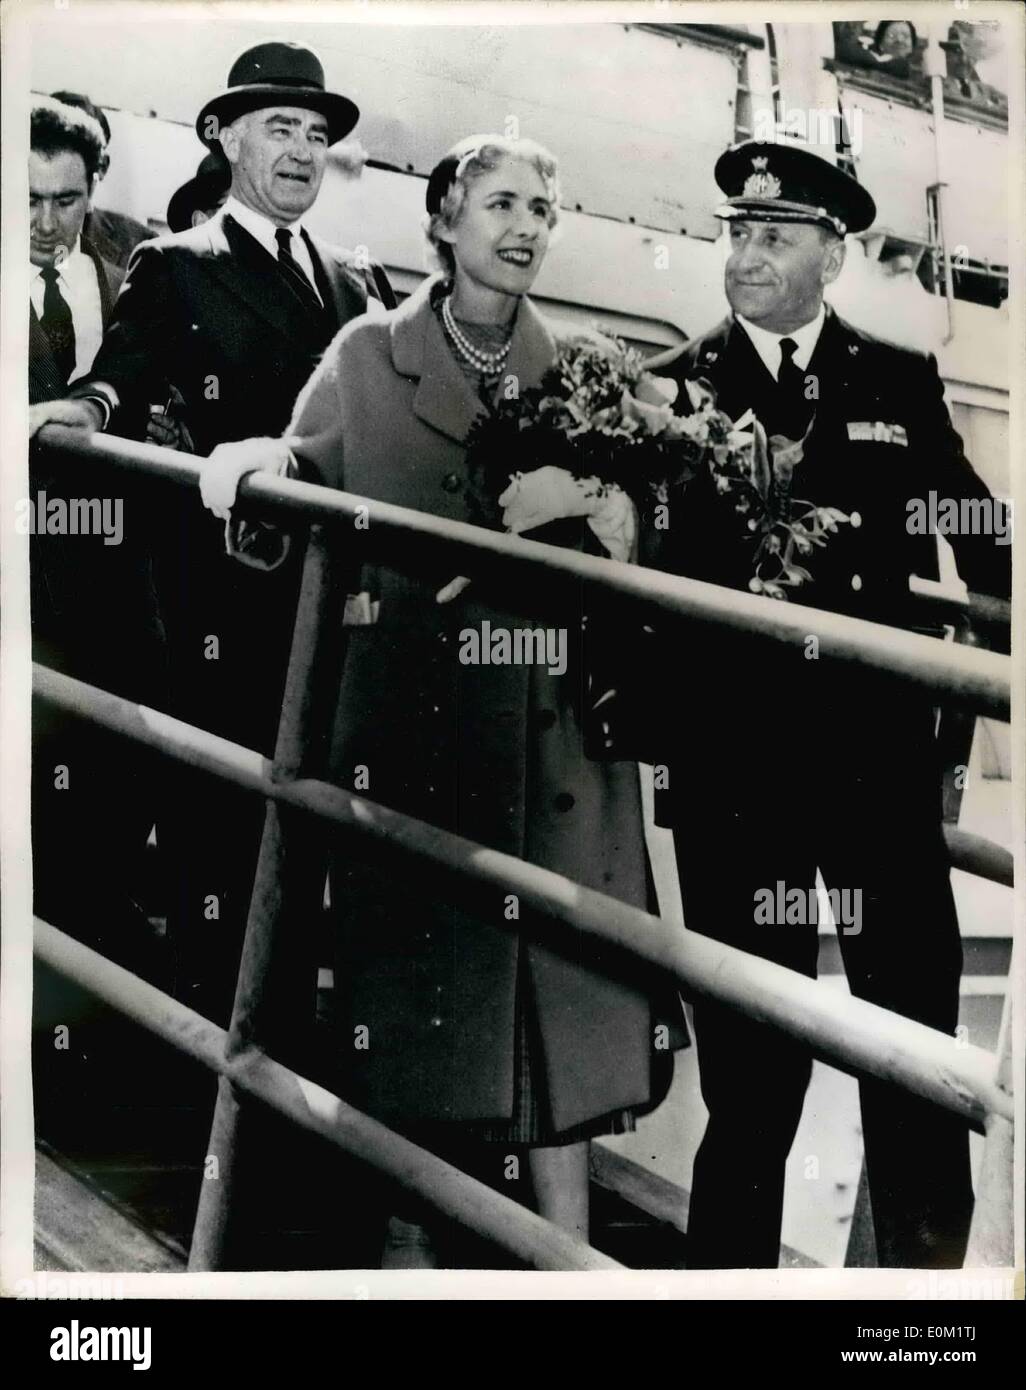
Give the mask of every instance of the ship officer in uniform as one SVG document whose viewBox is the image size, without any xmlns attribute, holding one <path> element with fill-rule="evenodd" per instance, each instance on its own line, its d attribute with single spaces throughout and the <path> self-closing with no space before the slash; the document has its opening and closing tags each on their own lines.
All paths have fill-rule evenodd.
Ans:
<svg viewBox="0 0 1026 1390">
<path fill-rule="evenodd" d="M 859 920 L 837 930 L 851 992 L 950 1035 L 956 1030 L 962 954 L 941 822 L 941 776 L 930 701 L 869 670 L 814 660 L 815 644 L 785 649 L 720 632 L 691 633 L 667 657 L 669 788 L 659 817 L 673 826 L 686 927 L 811 976 L 817 971 L 817 925 L 758 924 L 754 909 L 760 889 L 814 887 L 818 868 L 828 889 L 862 890 Z M 935 359 L 870 336 L 841 320 L 822 300 L 843 265 L 846 234 L 865 230 L 876 216 L 872 197 L 855 180 L 806 149 L 749 141 L 721 155 L 715 171 L 731 240 L 724 285 L 732 314 L 714 330 L 648 364 L 678 381 L 705 379 L 732 420 L 751 408 L 772 435 L 806 440 L 792 483 L 794 497 L 841 509 L 851 520 L 803 562 L 813 577 L 793 594 L 799 604 L 911 628 L 909 576 L 936 577 L 936 539 L 908 532 L 910 500 L 939 497 L 991 503 L 951 424 Z M 812 1060 L 804 1046 L 725 1008 L 701 1002 L 695 1010 L 702 1090 L 710 1118 L 695 1164 L 688 1236 L 690 1267 L 773 1267 L 778 1261 L 785 1166 L 801 1116 Z M 898 1089 L 868 1079 L 860 1084 L 864 1142 L 880 1266 L 957 1267 L 963 1262 L 972 1206 L 967 1128 L 962 1121 Z M 698 474 L 671 501 L 668 529 L 653 540 L 660 569 L 739 589 L 754 587 L 751 532 L 707 472 Z M 1009 549 L 994 535 L 951 535 L 959 571 L 970 590 L 1006 596 L 1010 585 Z M 679 670 L 682 658 L 690 672 L 683 698 Z"/>
</svg>

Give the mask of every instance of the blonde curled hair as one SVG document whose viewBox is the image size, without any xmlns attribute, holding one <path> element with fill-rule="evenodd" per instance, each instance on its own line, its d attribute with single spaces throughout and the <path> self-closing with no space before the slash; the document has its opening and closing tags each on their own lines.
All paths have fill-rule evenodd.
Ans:
<svg viewBox="0 0 1026 1390">
<path fill-rule="evenodd" d="M 466 138 L 453 147 L 436 166 L 429 178 L 426 198 L 427 212 L 424 222 L 430 268 L 441 270 L 452 276 L 455 270 L 455 260 L 451 245 L 439 235 L 443 230 L 451 231 L 459 222 L 470 185 L 479 177 L 496 169 L 505 158 L 521 160 L 535 169 L 544 183 L 550 207 L 548 223 L 551 230 L 558 223 L 560 191 L 557 160 L 548 150 L 535 141 L 524 138 L 515 139 L 499 134 L 486 134 Z"/>
</svg>

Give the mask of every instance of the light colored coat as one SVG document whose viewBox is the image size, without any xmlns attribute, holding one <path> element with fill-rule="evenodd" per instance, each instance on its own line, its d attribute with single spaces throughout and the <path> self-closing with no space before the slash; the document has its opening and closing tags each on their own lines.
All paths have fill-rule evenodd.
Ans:
<svg viewBox="0 0 1026 1390">
<path fill-rule="evenodd" d="M 584 758 L 580 723 L 581 665 L 576 656 L 562 678 L 537 665 L 463 665 L 458 658 L 461 631 L 489 620 L 493 627 L 531 627 L 530 618 L 491 607 L 482 582 L 446 606 L 435 602 L 435 592 L 454 575 L 452 565 L 418 577 L 364 564 L 358 585 L 381 605 L 376 622 L 350 628 L 332 741 L 330 777 L 350 789 L 366 768 L 366 797 L 501 851 L 509 852 L 638 906 L 650 904 L 637 768 L 631 764 L 599 764 Z M 342 1001 L 341 1053 L 353 1100 L 394 1123 L 509 1118 L 513 1099 L 515 1002 L 519 979 L 534 1000 L 552 1124 L 561 1131 L 626 1107 L 646 1107 L 660 1100 L 669 1076 L 653 1084 L 653 1021 L 650 995 L 581 966 L 571 955 L 521 941 L 504 923 L 505 897 L 482 903 L 476 918 L 438 903 L 433 889 L 408 885 L 401 872 L 349 859 L 333 878 L 333 898 L 341 924 L 337 980 Z M 462 521 L 473 520 L 467 501 L 466 433 L 482 406 L 454 358 L 430 303 L 431 280 L 398 309 L 380 318 L 353 321 L 337 336 L 299 399 L 288 439 L 307 477 L 359 495 Z M 520 306 L 507 366 L 522 390 L 538 382 L 555 355 L 555 340 L 539 314 L 526 299 Z M 368 1048 L 353 1047 L 354 1028 L 370 1028 Z M 582 523 L 567 524 L 580 544 Z"/>
</svg>

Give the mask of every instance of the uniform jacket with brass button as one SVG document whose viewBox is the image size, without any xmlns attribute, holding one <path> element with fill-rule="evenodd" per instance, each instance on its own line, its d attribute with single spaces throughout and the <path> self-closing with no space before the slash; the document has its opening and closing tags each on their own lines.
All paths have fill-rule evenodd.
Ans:
<svg viewBox="0 0 1026 1390">
<path fill-rule="evenodd" d="M 348 607 L 365 618 L 349 626 L 328 763 L 332 780 L 377 802 L 565 875 L 642 908 L 650 902 L 636 767 L 591 763 L 584 757 L 574 681 L 533 665 L 461 664 L 462 631 L 532 626 L 531 614 L 497 608 L 480 580 L 455 601 L 440 606 L 434 594 L 458 573 L 451 562 L 407 573 L 375 561 L 350 580 L 368 599 Z M 515 1000 L 519 986 L 534 1000 L 552 1124 L 560 1131 L 629 1106 L 650 1106 L 661 1096 L 652 1077 L 652 1000 L 645 989 L 582 967 L 573 952 L 525 945 L 503 923 L 510 906 L 498 890 L 481 901 L 473 917 L 440 901 L 441 885 L 421 886 L 398 868 L 371 863 L 365 846 L 353 845 L 336 862 L 331 896 L 339 919 L 342 1060 L 351 1095 L 375 1114 L 399 1122 L 508 1119 L 513 1101 Z M 430 298 L 435 282 L 428 281 L 394 313 L 349 324 L 335 339 L 299 400 L 288 438 L 304 477 L 371 499 L 367 533 L 373 537 L 375 501 L 390 503 L 458 521 L 473 521 L 464 439 L 482 404 L 451 353 Z M 506 369 L 523 390 L 537 383 L 556 352 L 551 331 L 528 300 L 521 301 Z M 340 563 L 349 563 L 362 533 L 339 533 Z M 360 1025 L 369 1029 L 366 1048 L 352 1045 Z"/>
<path fill-rule="evenodd" d="M 884 342 L 853 327 L 829 310 L 804 376 L 815 419 L 793 478 L 792 497 L 858 515 L 859 526 L 844 525 L 810 556 L 799 558 L 814 578 L 789 594 L 793 602 L 897 626 L 921 626 L 909 598 L 909 576 L 937 577 L 937 537 L 909 531 L 909 503 L 935 492 L 939 498 L 986 499 L 990 494 L 967 459 L 944 402 L 942 384 L 934 357 Z M 687 766 L 687 739 L 734 710 L 739 691 L 747 692 L 746 714 L 730 737 L 744 737 L 758 727 L 760 711 L 771 726 L 773 702 L 780 698 L 793 718 L 796 701 L 810 697 L 820 713 L 827 705 L 835 711 L 839 739 L 848 719 L 861 719 L 872 705 L 857 667 L 823 668 L 812 683 L 803 650 L 759 647 L 726 632 L 687 633 L 685 649 L 691 674 L 685 685 L 668 673 L 660 686 L 668 696 L 665 708 L 654 712 L 678 766 Z M 745 591 L 752 575 L 752 542 L 728 498 L 718 494 L 707 471 L 700 472 L 671 499 L 668 529 L 644 537 L 647 562 L 658 569 Z M 777 387 L 741 325 L 731 318 L 684 347 L 649 361 L 649 369 L 678 381 L 682 397 L 686 379 L 705 379 L 715 389 L 718 406 L 736 421 L 750 407 L 772 435 L 776 430 Z M 971 591 L 1007 597 L 1010 587 L 1010 546 L 997 544 L 993 535 L 950 535 L 960 575 Z"/>
<path fill-rule="evenodd" d="M 793 601 L 885 623 L 909 617 L 908 576 L 937 577 L 936 537 L 910 533 L 908 503 L 935 492 L 938 498 L 985 499 L 990 494 L 969 463 L 944 403 L 942 383 L 933 356 L 895 346 L 856 329 L 829 310 L 804 376 L 815 419 L 793 482 L 793 497 L 859 514 L 859 527 L 845 526 L 807 560 L 814 579 L 791 593 Z M 732 587 L 746 588 L 752 573 L 751 545 L 730 502 L 716 493 L 708 474 L 698 474 L 674 500 L 658 558 L 659 568 Z M 718 406 L 736 420 L 750 407 L 773 434 L 777 387 L 741 326 L 730 317 L 711 332 L 649 365 L 682 385 L 687 378 L 704 378 L 715 388 Z M 1010 588 L 1010 545 L 997 545 L 992 535 L 950 536 L 961 577 L 972 591 L 1007 596 Z"/>
</svg>

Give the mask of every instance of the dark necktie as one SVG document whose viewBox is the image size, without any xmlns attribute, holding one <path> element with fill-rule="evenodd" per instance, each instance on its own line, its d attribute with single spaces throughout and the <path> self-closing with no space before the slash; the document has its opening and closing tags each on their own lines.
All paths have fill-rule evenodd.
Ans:
<svg viewBox="0 0 1026 1390">
<path fill-rule="evenodd" d="M 66 384 L 75 373 L 76 359 L 76 342 L 71 308 L 60 292 L 58 271 L 55 267 L 49 266 L 42 269 L 41 273 L 44 284 L 43 312 L 40 322 L 50 344 L 59 370 Z"/>
<path fill-rule="evenodd" d="M 277 228 L 275 234 L 278 248 L 278 263 L 288 281 L 304 301 L 311 307 L 322 310 L 323 306 L 310 281 L 293 255 L 291 249 L 292 232 L 286 228 Z"/>
<path fill-rule="evenodd" d="M 798 345 L 791 337 L 784 337 L 780 341 L 781 360 L 777 378 L 782 432 L 792 439 L 802 438 L 811 416 L 811 403 L 805 398 L 805 374 L 793 360 Z"/>
</svg>

